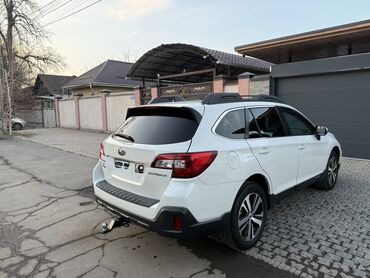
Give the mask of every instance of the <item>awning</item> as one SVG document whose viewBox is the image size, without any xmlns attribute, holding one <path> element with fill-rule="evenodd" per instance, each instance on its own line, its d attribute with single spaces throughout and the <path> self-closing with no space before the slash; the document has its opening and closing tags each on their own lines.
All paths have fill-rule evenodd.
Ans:
<svg viewBox="0 0 370 278">
<path fill-rule="evenodd" d="M 159 77 L 177 74 L 185 74 L 182 76 L 171 77 L 163 81 L 186 82 L 191 82 L 193 83 L 211 81 L 216 73 L 218 75 L 222 74 L 231 78 L 235 78 L 240 74 L 247 71 L 256 74 L 269 73 L 272 64 L 263 60 L 247 56 L 238 55 L 191 45 L 190 44 L 163 44 L 145 53 L 132 67 L 127 76 L 133 79 L 155 81 Z M 206 72 L 206 70 L 215 69 L 215 73 L 210 71 Z M 186 74 L 190 72 L 197 72 L 190 75 Z"/>
</svg>

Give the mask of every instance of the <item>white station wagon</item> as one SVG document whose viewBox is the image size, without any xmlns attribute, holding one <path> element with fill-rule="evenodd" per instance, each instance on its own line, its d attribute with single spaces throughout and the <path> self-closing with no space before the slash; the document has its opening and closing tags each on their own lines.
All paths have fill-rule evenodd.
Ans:
<svg viewBox="0 0 370 278">
<path fill-rule="evenodd" d="M 210 94 L 202 101 L 190 101 L 145 105 L 129 109 L 126 120 L 120 128 L 106 139 L 101 145 L 99 161 L 93 172 L 93 184 L 97 202 L 119 215 L 129 218 L 162 235 L 172 237 L 205 235 L 221 231 L 227 234 L 238 249 L 250 249 L 259 239 L 264 229 L 268 209 L 283 196 L 299 187 L 305 187 L 312 184 L 324 190 L 332 189 L 337 181 L 341 155 L 340 145 L 334 135 L 328 132 L 326 127 L 316 126 L 297 110 L 273 97 L 267 96 L 260 96 L 243 99 L 237 93 Z"/>
</svg>

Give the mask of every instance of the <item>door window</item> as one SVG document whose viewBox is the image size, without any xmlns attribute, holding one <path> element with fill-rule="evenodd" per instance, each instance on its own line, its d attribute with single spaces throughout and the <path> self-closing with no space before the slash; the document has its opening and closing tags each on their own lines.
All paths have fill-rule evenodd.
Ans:
<svg viewBox="0 0 370 278">
<path fill-rule="evenodd" d="M 217 126 L 215 130 L 216 134 L 220 135 L 227 138 L 234 139 L 244 139 L 245 137 L 245 110 L 243 109 L 239 109 L 237 110 L 231 111 L 226 114 L 222 119 Z"/>
<path fill-rule="evenodd" d="M 286 136 L 286 132 L 283 124 L 277 111 L 274 107 L 266 107 L 262 108 L 252 108 L 250 109 L 257 123 L 261 136 L 266 137 L 279 137 Z"/>
<path fill-rule="evenodd" d="M 260 138 L 261 136 L 261 134 L 259 130 L 256 122 L 254 118 L 254 117 L 249 109 L 248 110 L 248 138 Z"/>
<path fill-rule="evenodd" d="M 290 135 L 294 136 L 307 135 L 313 135 L 315 132 L 315 128 L 310 122 L 297 112 L 291 109 L 283 107 L 279 107 L 286 122 Z"/>
</svg>

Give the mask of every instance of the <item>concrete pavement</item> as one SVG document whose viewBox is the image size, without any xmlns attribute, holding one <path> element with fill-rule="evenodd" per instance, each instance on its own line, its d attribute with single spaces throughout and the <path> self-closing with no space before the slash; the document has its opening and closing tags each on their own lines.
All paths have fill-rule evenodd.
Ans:
<svg viewBox="0 0 370 278">
<path fill-rule="evenodd" d="M 132 224 L 127 228 L 118 228 L 105 235 L 99 233 L 99 224 L 111 216 L 94 202 L 90 176 L 96 159 L 56 149 L 45 145 L 14 138 L 0 139 L 0 277 L 166 277 L 295 277 L 287 272 L 275 268 L 259 260 L 232 250 L 211 240 L 181 241 L 165 238 Z"/>
<path fill-rule="evenodd" d="M 269 212 L 267 225 L 261 240 L 256 247 L 246 252 L 246 254 L 271 265 L 278 269 L 286 270 L 302 277 L 370 277 L 370 173 L 369 175 L 370 161 L 362 160 L 343 159 L 336 188 L 329 192 L 308 188 L 299 192 L 284 200 Z M 107 134 L 61 129 L 46 129 L 38 131 L 32 130 L 37 134 L 24 138 L 37 142 L 68 151 L 72 150 L 81 155 L 86 155 L 90 157 L 97 157 L 98 146 Z M 193 247 L 201 245 L 204 241 L 198 241 Z M 89 175 L 88 166 L 85 171 L 82 175 Z M 226 261 L 231 257 L 227 256 L 223 258 Z M 67 164 L 70 161 L 66 158 Z M 236 270 L 241 268 L 232 268 Z"/>
</svg>

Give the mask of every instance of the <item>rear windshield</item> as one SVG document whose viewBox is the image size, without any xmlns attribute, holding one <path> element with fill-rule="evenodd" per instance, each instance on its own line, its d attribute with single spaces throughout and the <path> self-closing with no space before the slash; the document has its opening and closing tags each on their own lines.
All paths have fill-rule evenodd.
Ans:
<svg viewBox="0 0 370 278">
<path fill-rule="evenodd" d="M 161 107 L 140 107 L 129 109 L 126 121 L 124 123 L 113 135 L 118 134 L 124 135 L 126 137 L 130 137 L 131 141 L 142 144 L 169 144 L 182 142 L 190 140 L 194 135 L 198 127 L 201 117 L 199 113 L 189 108 Z"/>
</svg>

